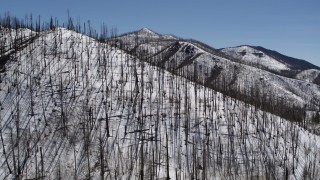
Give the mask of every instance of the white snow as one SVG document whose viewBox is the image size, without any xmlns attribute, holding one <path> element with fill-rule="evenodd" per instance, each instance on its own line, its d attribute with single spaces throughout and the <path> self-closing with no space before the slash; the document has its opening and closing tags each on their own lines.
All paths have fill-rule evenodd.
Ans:
<svg viewBox="0 0 320 180">
<path fill-rule="evenodd" d="M 157 179 L 166 178 L 168 164 L 170 179 L 191 179 L 192 174 L 197 174 L 198 178 L 215 179 L 247 179 L 251 177 L 262 178 L 269 174 L 272 178 L 284 178 L 286 168 L 291 179 L 304 179 L 307 172 L 314 173 L 312 177 L 320 177 L 319 155 L 320 141 L 319 137 L 286 120 L 219 93 L 164 70 L 141 61 L 119 50 L 98 42 L 93 39 L 77 33 L 63 29 L 53 32 L 44 33 L 34 42 L 16 54 L 16 62 L 10 61 L 7 65 L 6 75 L 2 75 L 0 98 L 1 105 L 0 118 L 1 132 L 4 142 L 0 147 L 0 152 L 7 151 L 0 154 L 0 179 L 16 178 L 14 174 L 10 174 L 6 159 L 12 171 L 19 165 L 23 171 L 21 179 L 34 179 L 44 176 L 45 179 L 57 179 L 61 176 L 65 179 L 86 179 L 90 168 L 91 179 L 100 179 L 101 161 L 101 148 L 105 166 L 105 179 L 138 179 L 142 168 L 146 179 Z M 275 93 L 287 93 L 287 84 L 300 82 L 272 75 L 248 66 L 244 66 L 237 82 L 246 83 L 257 83 L 252 80 L 241 79 L 246 72 L 252 79 L 256 76 L 265 78 L 268 87 L 277 82 Z M 211 68 L 215 65 L 223 66 L 225 75 L 229 74 L 227 70 L 237 63 L 212 55 L 196 48 L 195 53 L 204 53 L 196 61 Z M 107 136 L 107 122 L 109 122 L 110 137 Z M 182 51 L 178 51 L 177 56 L 185 56 Z M 313 85 L 306 90 L 314 92 Z M 217 60 L 211 60 L 214 56 Z"/>
<path fill-rule="evenodd" d="M 267 55 L 262 52 L 248 46 L 239 46 L 241 47 L 238 47 L 226 48 L 221 51 L 227 54 L 235 58 L 241 59 L 245 64 L 252 65 L 259 67 L 262 66 L 262 67 L 277 71 L 285 70 L 289 70 L 289 68 L 284 64 Z M 259 53 L 263 54 L 262 57 L 260 57 L 256 54 L 254 53 Z M 240 53 L 245 53 L 245 55 L 243 55 Z"/>
<path fill-rule="evenodd" d="M 314 69 L 311 69 L 303 71 L 295 76 L 297 77 L 295 78 L 309 82 L 311 82 L 311 83 L 319 76 L 320 72 L 319 70 Z"/>
</svg>

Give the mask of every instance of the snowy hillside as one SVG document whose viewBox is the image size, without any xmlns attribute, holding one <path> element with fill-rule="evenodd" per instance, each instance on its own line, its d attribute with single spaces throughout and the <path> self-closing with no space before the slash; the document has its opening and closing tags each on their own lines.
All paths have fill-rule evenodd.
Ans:
<svg viewBox="0 0 320 180">
<path fill-rule="evenodd" d="M 260 106 L 254 106 L 211 89 L 210 86 L 218 85 L 221 90 L 227 86 L 240 88 L 240 92 L 253 93 L 250 89 L 256 86 L 273 93 L 266 98 L 280 94 L 289 101 L 303 104 L 310 98 L 320 98 L 318 87 L 313 85 L 307 86 L 303 82 L 274 75 L 257 68 L 252 68 L 209 53 L 189 42 L 168 40 L 161 42 L 144 43 L 132 45 L 137 56 L 126 53 L 133 49 L 121 50 L 79 33 L 61 28 L 51 31 L 44 31 L 26 45 L 25 44 L 12 53 L 5 65 L 5 71 L 1 73 L 0 94 L 0 133 L 1 137 L 0 156 L 0 179 L 286 179 L 317 179 L 320 175 L 319 137 L 300 126 L 283 118 L 261 110 Z M 33 32 L 25 32 L 27 38 L 32 36 Z M 147 32 L 154 37 L 159 35 Z"/>
<path fill-rule="evenodd" d="M 150 37 L 147 41 L 139 44 L 139 42 L 125 41 L 123 36 L 121 36 L 124 49 L 128 50 L 129 53 L 136 55 L 141 59 L 154 65 L 164 68 L 172 73 L 180 75 L 190 80 L 211 88 L 230 96 L 247 102 L 253 105 L 257 105 L 263 109 L 293 121 L 301 121 L 303 118 L 304 111 L 318 111 L 320 99 L 320 87 L 315 84 L 311 84 L 308 82 L 285 77 L 280 74 L 275 74 L 263 68 L 256 67 L 249 64 L 243 63 L 217 52 L 213 49 L 197 42 L 179 39 L 174 41 L 164 41 Z M 289 69 L 286 65 L 279 62 L 269 57 L 265 57 L 261 63 L 273 69 L 272 71 Z M 250 56 L 258 56 L 259 52 L 248 47 L 244 47 L 247 51 L 251 53 Z M 136 44 L 133 48 L 131 44 Z"/>
<path fill-rule="evenodd" d="M 10 59 L 10 56 L 14 53 L 15 53 L 22 48 L 26 47 L 28 43 L 32 42 L 35 38 L 35 33 L 28 29 L 23 28 L 23 29 L 14 30 L 8 29 L 3 29 L 2 31 L 1 27 L 0 36 L 0 55 L 1 53 L 0 62 L 0 72 L 4 72 L 5 70 L 5 66 L 6 62 Z"/>
<path fill-rule="evenodd" d="M 295 76 L 297 77 L 295 78 L 309 82 L 318 84 L 319 86 L 320 84 L 320 75 L 320 70 L 312 69 L 307 70 L 303 71 Z M 317 79 L 319 79 L 318 82 L 319 80 L 319 82 L 318 83 L 317 81 Z"/>
<path fill-rule="evenodd" d="M 269 69 L 274 70 L 280 72 L 283 70 L 289 70 L 289 69 L 286 64 L 282 63 L 271 57 L 265 54 L 261 51 L 255 49 L 249 46 L 238 46 L 240 47 L 235 47 L 222 49 L 222 52 L 226 53 L 226 54 L 238 59 L 241 59 L 243 63 L 249 65 L 257 67 L 261 67 L 265 69 Z"/>
<path fill-rule="evenodd" d="M 147 28 L 142 28 L 140 30 L 128 33 L 118 36 L 116 40 L 120 42 L 125 48 L 131 50 L 135 50 L 135 49 L 137 45 L 150 44 L 156 44 L 155 47 L 160 48 L 168 43 L 176 40 L 176 38 L 170 35 L 162 35 L 154 32 Z"/>
<path fill-rule="evenodd" d="M 231 57 L 237 59 L 241 63 L 258 68 L 287 77 L 296 78 L 300 80 L 304 80 L 305 79 L 297 78 L 297 74 L 301 73 L 303 71 L 307 71 L 313 69 L 320 70 L 320 68 L 304 60 L 294 58 L 286 56 L 275 51 L 271 50 L 258 46 L 251 46 L 243 45 L 245 46 L 240 46 L 220 49 L 220 51 L 230 56 Z"/>
</svg>

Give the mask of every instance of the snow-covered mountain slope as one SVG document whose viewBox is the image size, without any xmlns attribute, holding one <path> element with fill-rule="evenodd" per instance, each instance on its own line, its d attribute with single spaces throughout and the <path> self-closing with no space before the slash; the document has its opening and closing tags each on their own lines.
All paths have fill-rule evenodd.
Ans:
<svg viewBox="0 0 320 180">
<path fill-rule="evenodd" d="M 0 27 L 0 56 L 1 54 L 0 61 L 0 72 L 4 72 L 5 70 L 5 65 L 7 61 L 11 59 L 12 54 L 15 53 L 21 49 L 24 48 L 35 39 L 36 35 L 36 33 L 28 29 L 23 28 L 23 29 L 14 30 Z M 16 42 L 14 43 L 11 42 Z"/>
<path fill-rule="evenodd" d="M 238 47 L 235 47 L 222 49 L 221 51 L 227 54 L 228 55 L 238 59 L 241 59 L 245 64 L 250 65 L 256 67 L 261 67 L 265 69 L 270 69 L 275 71 L 280 72 L 283 70 L 289 70 L 289 67 L 285 64 L 263 53 L 263 52 L 253 48 L 249 46 L 242 46 Z"/>
<path fill-rule="evenodd" d="M 239 60 L 239 62 L 255 67 L 256 67 L 288 77 L 292 78 L 296 78 L 297 74 L 303 71 L 311 69 L 315 69 L 320 70 L 320 68 L 304 60 L 294 58 L 283 55 L 275 51 L 270 50 L 259 46 L 253 46 L 243 45 L 245 46 L 240 46 L 220 49 L 220 51 L 234 58 Z"/>
<path fill-rule="evenodd" d="M 297 77 L 295 78 L 302 80 L 313 83 L 320 85 L 320 70 L 314 69 L 311 69 L 303 71 L 295 76 Z M 317 81 L 318 78 L 318 83 Z"/>
<path fill-rule="evenodd" d="M 319 156 L 320 140 L 318 136 L 293 123 L 236 99 L 231 98 L 199 84 L 138 59 L 122 51 L 80 34 L 60 28 L 54 31 L 42 32 L 37 39 L 24 48 L 14 53 L 14 59 L 6 62 L 6 72 L 1 74 L 0 95 L 1 108 L 0 115 L 1 130 L 0 179 L 102 179 L 162 179 L 291 179 L 317 179 L 320 175 Z M 213 67 L 231 68 L 229 61 L 213 60 L 210 55 L 186 42 L 181 44 L 175 57 L 188 55 L 188 63 L 194 57 L 199 64 L 206 63 L 211 59 Z M 188 67 L 188 65 L 183 66 L 177 61 L 179 69 Z"/>
<path fill-rule="evenodd" d="M 142 43 L 135 43 L 135 47 L 129 46 L 135 42 L 127 41 L 123 41 L 123 48 L 142 59 L 152 64 L 166 69 L 173 73 L 180 75 L 201 84 L 224 93 L 230 96 L 259 106 L 268 111 L 294 121 L 301 121 L 305 110 L 317 111 L 319 106 L 320 98 L 320 89 L 318 85 L 297 79 L 288 78 L 278 73 L 276 74 L 262 68 L 257 67 L 241 62 L 234 58 L 228 58 L 231 56 L 224 55 L 218 51 L 205 45 L 195 41 L 178 40 L 172 41 L 162 41 L 158 39 L 149 38 L 149 40 Z M 277 68 L 282 69 L 281 72 L 286 69 L 290 70 L 288 66 L 269 57 L 264 59 L 264 65 L 274 69 Z M 250 49 L 252 56 L 255 56 L 261 52 L 245 46 L 246 51 Z M 290 113 L 286 113 L 290 109 Z M 258 53 L 255 55 L 252 53 Z"/>
<path fill-rule="evenodd" d="M 316 69 L 320 70 L 320 67 L 319 67 L 308 62 L 304 60 L 293 58 L 279 53 L 279 52 L 267 49 L 260 46 L 255 46 L 254 48 L 261 51 L 277 60 L 286 64 L 293 70 L 299 71 L 303 70 L 312 69 Z"/>
<path fill-rule="evenodd" d="M 176 40 L 176 38 L 170 35 L 162 35 L 152 31 L 150 29 L 146 28 L 145 28 L 140 29 L 140 30 L 124 34 L 117 37 L 116 40 L 118 42 L 123 46 L 131 50 L 135 50 L 135 49 L 137 45 L 148 44 L 156 43 L 157 44 L 156 47 L 160 47 L 167 44 L 169 42 Z M 160 45 L 159 42 L 162 42 Z"/>
</svg>

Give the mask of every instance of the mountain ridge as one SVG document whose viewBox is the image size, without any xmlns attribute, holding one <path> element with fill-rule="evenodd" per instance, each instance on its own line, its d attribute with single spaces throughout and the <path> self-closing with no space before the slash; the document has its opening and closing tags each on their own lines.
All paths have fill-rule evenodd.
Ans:
<svg viewBox="0 0 320 180">
<path fill-rule="evenodd" d="M 263 51 L 270 55 L 278 56 L 279 58 L 285 62 L 292 64 L 294 69 L 301 69 L 302 67 L 302 70 L 313 69 L 315 69 L 320 70 L 320 67 L 311 63 L 306 60 L 302 59 L 299 59 L 285 55 L 280 53 L 275 50 L 266 49 L 266 48 L 259 46 L 252 46 L 259 50 Z"/>
<path fill-rule="evenodd" d="M 193 41 L 198 42 L 208 47 L 209 48 L 221 51 L 224 49 L 230 48 L 234 48 L 246 46 L 250 47 L 263 52 L 273 57 L 278 60 L 282 60 L 284 62 L 289 64 L 295 70 L 302 70 L 315 69 L 320 70 L 320 67 L 309 62 L 309 61 L 292 57 L 289 55 L 287 55 L 280 53 L 276 50 L 271 50 L 261 46 L 257 45 L 243 45 L 233 46 L 221 48 L 214 48 L 211 46 L 207 44 L 193 39 L 189 39 L 177 38 L 179 40 Z M 168 34 L 163 34 L 157 33 L 157 32 L 146 27 L 141 28 L 141 29 L 127 33 L 120 35 L 119 36 L 119 37 L 127 35 L 131 33 L 136 33 L 138 32 L 143 33 L 145 30 L 145 33 L 152 33 L 161 36 L 167 35 Z M 178 37 L 174 35 L 170 36 L 176 37 Z"/>
<path fill-rule="evenodd" d="M 177 67 L 181 68 L 183 64 L 183 69 L 188 69 L 190 75 L 182 75 L 193 79 L 193 70 L 197 65 L 198 67 L 197 73 L 201 73 L 201 77 L 199 74 L 197 76 L 202 78 L 201 82 L 205 82 L 209 84 L 213 83 L 206 81 L 206 78 L 213 80 L 218 77 L 223 79 L 218 80 L 222 83 L 224 76 L 228 77 L 231 76 L 228 85 L 239 86 L 242 81 L 246 81 L 239 76 L 247 76 L 242 72 L 247 71 L 252 72 L 252 78 L 259 84 L 262 82 L 258 79 L 264 79 L 263 77 L 259 78 L 261 75 L 253 75 L 258 72 L 262 72 L 263 76 L 267 77 L 271 75 L 275 84 L 269 84 L 275 89 L 270 88 L 270 92 L 281 87 L 279 90 L 285 93 L 291 92 L 294 94 L 303 94 L 307 90 L 302 86 L 310 87 L 310 83 L 315 83 L 303 78 L 306 76 L 295 76 L 302 71 L 293 70 L 284 65 L 285 69 L 281 69 L 277 72 L 272 69 L 268 69 L 268 66 L 262 68 L 258 63 L 258 66 L 254 64 L 243 63 L 242 60 L 235 57 L 232 59 L 230 54 L 224 53 L 198 41 L 187 40 L 181 39 L 169 41 L 162 41 L 161 39 L 153 40 L 151 36 L 148 40 L 141 43 L 137 42 L 134 48 L 125 45 L 128 44 L 133 44 L 130 40 L 124 41 L 124 49 L 132 49 L 128 52 L 134 52 L 140 59 L 144 59 L 152 64 L 161 66 L 170 71 L 175 73 Z M 293 92 L 292 90 L 297 88 L 291 88 L 290 85 L 281 85 L 283 81 L 287 84 L 301 84 L 300 80 L 304 81 L 303 86 L 299 85 L 298 87 L 302 89 L 297 92 Z M 318 85 L 314 84 L 311 86 L 314 90 L 315 94 L 318 94 Z M 219 87 L 215 86 L 216 90 L 225 91 L 223 86 Z M 200 72 L 205 68 L 208 72 Z M 223 68 L 225 72 L 223 76 L 221 73 Z M 214 77 L 210 77 L 210 74 L 215 74 Z M 306 100 L 305 103 L 308 104 L 310 100 Z M 146 54 L 143 56 L 139 56 L 139 54 Z M 159 62 L 157 58 L 163 59 Z M 316 80 L 317 76 L 312 78 Z M 192 49 L 192 53 L 190 53 L 190 49 Z M 279 67 L 274 65 L 271 67 Z M 281 80 L 281 83 L 276 81 Z M 223 84 L 218 83 L 219 86 Z M 218 75 L 215 71 L 219 72 Z M 257 57 L 257 54 L 253 56 Z M 274 62 L 278 62 L 275 59 Z M 256 68 L 258 69 L 251 69 Z"/>
<path fill-rule="evenodd" d="M 261 46 L 249 45 L 239 45 L 237 46 L 231 47 L 221 48 L 218 50 L 223 51 L 224 49 L 233 48 L 238 48 L 246 46 L 253 48 L 259 51 L 263 52 L 268 55 L 272 57 L 285 63 L 287 63 L 291 65 L 293 69 L 298 70 L 302 70 L 315 69 L 320 70 L 320 67 L 309 62 L 307 60 L 295 58 L 290 56 L 286 55 L 280 53 L 275 50 L 271 50 Z"/>
<path fill-rule="evenodd" d="M 145 179 L 252 179 L 256 178 L 267 179 L 281 178 L 302 179 L 319 177 L 319 136 L 313 119 L 317 113 L 315 107 L 320 89 L 312 83 L 286 78 L 255 67 L 242 64 L 221 55 L 218 51 L 207 52 L 205 46 L 191 41 L 172 39 L 164 39 L 144 36 L 140 39 L 135 39 L 130 36 L 104 40 L 96 39 L 71 30 L 57 28 L 47 31 L 37 32 L 37 38 L 26 46 L 13 51 L 12 58 L 5 64 L 6 70 L 1 74 L 0 99 L 1 136 L 0 157 L 0 179 L 37 179 L 41 178 L 52 179 Z M 11 48 L 21 36 L 16 36 L 0 31 L 1 35 L 6 38 L 5 47 Z M 280 109 L 287 119 L 264 110 Z M 263 102 L 270 102 L 269 107 Z"/>
</svg>

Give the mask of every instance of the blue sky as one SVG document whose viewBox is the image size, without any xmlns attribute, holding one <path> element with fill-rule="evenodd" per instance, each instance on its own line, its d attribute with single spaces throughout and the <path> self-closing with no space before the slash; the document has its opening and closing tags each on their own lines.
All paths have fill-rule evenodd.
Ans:
<svg viewBox="0 0 320 180">
<path fill-rule="evenodd" d="M 159 33 L 170 33 L 185 38 L 191 38 L 199 40 L 216 48 L 235 46 L 245 44 L 262 46 L 296 58 L 301 58 L 320 66 L 320 0 L 269 0 L 265 1 L 259 0 L 201 0 L 197 1 L 193 0 L 159 0 L 155 1 L 149 0 L 53 0 L 49 1 L 45 0 L 2 0 L 0 8 L 0 13 L 9 12 L 13 15 L 23 18 L 27 14 L 39 15 L 44 19 L 49 19 L 50 16 L 56 17 L 63 21 L 67 20 L 67 10 L 69 9 L 71 16 L 75 19 L 80 18 L 82 22 L 90 20 L 92 25 L 99 29 L 101 23 L 105 23 L 110 27 L 116 27 L 119 34 L 147 27 Z"/>
</svg>

